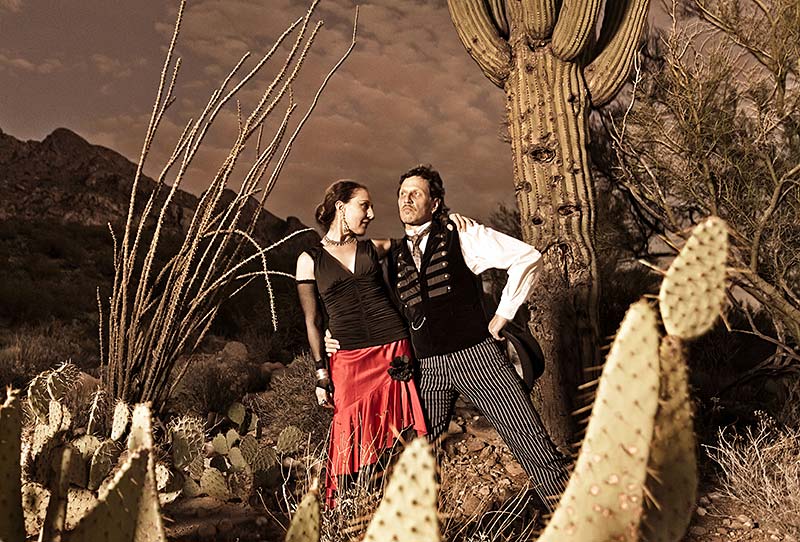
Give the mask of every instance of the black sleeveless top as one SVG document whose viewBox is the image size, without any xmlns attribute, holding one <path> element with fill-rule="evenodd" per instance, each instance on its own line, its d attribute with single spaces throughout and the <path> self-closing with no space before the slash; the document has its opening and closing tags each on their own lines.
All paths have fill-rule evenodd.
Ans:
<svg viewBox="0 0 800 542">
<path fill-rule="evenodd" d="M 383 274 L 376 250 L 372 241 L 357 241 L 354 273 L 352 273 L 337 259 L 320 246 L 306 251 L 314 260 L 314 272 L 318 291 L 329 320 L 328 324 L 333 337 L 338 340 L 343 351 L 381 345 L 409 337 L 404 320 L 391 300 L 383 278 Z"/>
</svg>

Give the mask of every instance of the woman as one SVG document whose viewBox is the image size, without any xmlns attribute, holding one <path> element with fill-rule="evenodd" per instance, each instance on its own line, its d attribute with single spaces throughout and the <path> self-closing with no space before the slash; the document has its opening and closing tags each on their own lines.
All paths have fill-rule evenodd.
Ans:
<svg viewBox="0 0 800 542">
<path fill-rule="evenodd" d="M 379 261 L 389 249 L 389 241 L 358 240 L 375 216 L 369 194 L 364 185 L 348 180 L 334 182 L 327 190 L 323 202 L 317 207 L 316 220 L 326 231 L 320 245 L 298 256 L 296 276 L 301 303 L 305 316 L 308 339 L 317 371 L 316 395 L 320 405 L 334 408 L 327 467 L 326 500 L 331 507 L 340 477 L 352 476 L 362 468 L 377 462 L 382 451 L 392 447 L 397 437 L 405 430 L 414 430 L 419 435 L 426 433 L 422 408 L 412 377 L 412 350 L 404 320 L 390 300 L 383 278 Z M 329 369 L 326 364 L 323 338 L 323 310 L 328 318 L 328 326 L 341 345 L 341 349 L 330 357 Z"/>
</svg>

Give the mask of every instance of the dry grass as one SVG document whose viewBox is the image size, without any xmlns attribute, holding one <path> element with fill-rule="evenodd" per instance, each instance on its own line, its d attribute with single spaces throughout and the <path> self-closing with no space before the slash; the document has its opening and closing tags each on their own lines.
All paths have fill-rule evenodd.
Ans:
<svg viewBox="0 0 800 542">
<path fill-rule="evenodd" d="M 283 428 L 293 425 L 306 432 L 311 434 L 311 441 L 314 446 L 324 443 L 331 423 L 331 409 L 323 409 L 317 404 L 314 392 L 315 382 L 315 372 L 313 360 L 307 353 L 299 356 L 281 372 L 273 377 L 270 384 L 271 391 L 251 398 L 248 405 L 255 411 L 264 425 L 265 436 L 275 439 Z"/>
<path fill-rule="evenodd" d="M 707 447 L 709 455 L 721 468 L 720 491 L 741 506 L 752 517 L 793 536 L 800 536 L 800 428 L 786 426 L 780 427 L 773 419 L 763 414 L 757 426 L 748 428 L 742 431 L 720 430 L 717 446 Z"/>
<path fill-rule="evenodd" d="M 33 376 L 47 369 L 53 368 L 65 361 L 70 360 L 84 371 L 96 363 L 96 345 L 92 340 L 87 339 L 86 326 L 75 322 L 71 323 L 55 320 L 47 323 L 26 325 L 16 328 L 13 332 L 7 331 L 0 333 L 0 388 L 10 385 L 19 389 L 24 388 Z"/>
</svg>

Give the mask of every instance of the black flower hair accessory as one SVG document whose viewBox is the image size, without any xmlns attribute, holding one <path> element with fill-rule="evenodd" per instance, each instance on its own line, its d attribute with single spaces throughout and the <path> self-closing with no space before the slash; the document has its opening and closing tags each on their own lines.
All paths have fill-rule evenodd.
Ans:
<svg viewBox="0 0 800 542">
<path fill-rule="evenodd" d="M 393 380 L 408 382 L 412 378 L 413 370 L 410 357 L 405 355 L 395 357 L 391 362 L 388 373 Z"/>
</svg>

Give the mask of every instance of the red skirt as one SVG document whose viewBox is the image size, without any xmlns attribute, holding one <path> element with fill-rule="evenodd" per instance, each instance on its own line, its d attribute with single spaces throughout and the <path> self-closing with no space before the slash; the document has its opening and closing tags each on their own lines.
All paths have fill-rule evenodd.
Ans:
<svg viewBox="0 0 800 542">
<path fill-rule="evenodd" d="M 362 466 L 374 464 L 382 451 L 392 447 L 400 433 L 405 429 L 412 428 L 420 435 L 427 433 L 423 412 L 414 380 L 402 381 L 392 379 L 388 372 L 390 364 L 395 357 L 404 356 L 413 359 L 410 342 L 406 338 L 389 344 L 353 350 L 340 350 L 330 357 L 330 372 L 334 387 L 334 413 L 331 427 L 326 480 L 326 502 L 333 507 L 338 477 L 358 472 Z"/>
</svg>

